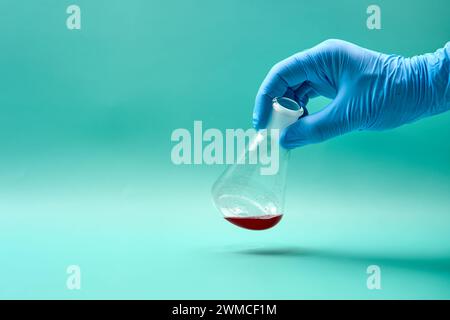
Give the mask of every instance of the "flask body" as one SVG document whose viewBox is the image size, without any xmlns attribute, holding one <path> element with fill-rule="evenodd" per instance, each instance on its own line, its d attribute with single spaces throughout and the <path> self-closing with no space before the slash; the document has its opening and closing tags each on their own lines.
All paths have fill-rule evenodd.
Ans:
<svg viewBox="0 0 450 320">
<path fill-rule="evenodd" d="M 287 169 L 290 155 L 290 151 L 279 146 L 279 131 L 294 122 L 303 114 L 303 109 L 296 102 L 286 98 L 275 98 L 271 118 L 266 129 L 258 131 L 239 157 L 237 163 L 229 166 L 213 185 L 212 192 L 213 201 L 215 205 L 229 222 L 244 228 L 255 230 L 263 230 L 272 227 L 278 223 L 284 213 L 284 203 Z M 285 104 L 290 103 L 289 108 L 282 106 L 281 101 Z M 272 170 L 268 170 L 268 159 L 270 159 L 270 166 Z M 257 159 L 256 163 L 250 163 L 252 159 Z"/>
<path fill-rule="evenodd" d="M 267 229 L 279 222 L 284 211 L 284 199 L 286 175 L 289 155 L 289 151 L 283 149 L 280 153 L 279 166 L 278 173 L 271 175 L 261 175 L 261 166 L 257 164 L 236 164 L 229 167 L 217 181 L 213 187 L 213 197 L 215 205 L 222 213 L 227 220 L 237 225 L 250 229 Z"/>
</svg>

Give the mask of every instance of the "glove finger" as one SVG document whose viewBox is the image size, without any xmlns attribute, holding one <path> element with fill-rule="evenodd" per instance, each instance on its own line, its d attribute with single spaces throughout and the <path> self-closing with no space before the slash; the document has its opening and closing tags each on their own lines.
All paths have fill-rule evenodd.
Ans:
<svg viewBox="0 0 450 320">
<path fill-rule="evenodd" d="M 315 72 L 313 62 L 307 51 L 304 51 L 296 54 L 278 63 L 270 70 L 260 87 L 255 100 L 255 105 L 253 115 L 253 126 L 258 129 L 263 128 L 267 125 L 268 120 L 272 106 L 272 100 L 276 97 L 284 96 L 288 90 L 299 86 L 307 80 L 308 73 Z"/>
</svg>

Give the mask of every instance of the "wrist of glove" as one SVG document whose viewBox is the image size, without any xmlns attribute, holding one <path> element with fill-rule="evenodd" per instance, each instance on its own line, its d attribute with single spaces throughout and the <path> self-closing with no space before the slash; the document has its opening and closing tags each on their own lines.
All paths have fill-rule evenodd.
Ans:
<svg viewBox="0 0 450 320">
<path fill-rule="evenodd" d="M 445 111 L 450 110 L 450 41 L 445 46 L 445 47 L 434 52 L 436 53 L 424 55 L 423 58 L 426 62 L 431 85 L 430 86 L 431 95 L 429 115 L 437 114 Z"/>
<path fill-rule="evenodd" d="M 396 55 L 380 54 L 372 65 L 372 69 L 367 72 L 371 75 L 363 74 L 362 78 L 357 75 L 354 82 L 362 93 L 365 89 L 367 93 L 357 100 L 358 105 L 363 111 L 363 118 L 348 113 L 348 122 L 359 122 L 352 127 L 362 130 L 384 130 L 398 127 L 404 124 L 409 123 L 450 110 L 450 41 L 445 47 L 434 52 L 409 58 Z M 349 99 L 351 103 L 355 99 Z"/>
</svg>

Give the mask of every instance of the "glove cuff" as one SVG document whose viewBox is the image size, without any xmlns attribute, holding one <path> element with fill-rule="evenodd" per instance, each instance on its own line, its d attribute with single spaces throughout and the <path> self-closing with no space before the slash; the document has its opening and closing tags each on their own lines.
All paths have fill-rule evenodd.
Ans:
<svg viewBox="0 0 450 320">
<path fill-rule="evenodd" d="M 427 67 L 429 71 L 429 75 L 433 90 L 432 114 L 435 114 L 450 110 L 450 41 L 442 49 L 438 49 L 434 54 L 424 55 L 427 61 Z"/>
</svg>

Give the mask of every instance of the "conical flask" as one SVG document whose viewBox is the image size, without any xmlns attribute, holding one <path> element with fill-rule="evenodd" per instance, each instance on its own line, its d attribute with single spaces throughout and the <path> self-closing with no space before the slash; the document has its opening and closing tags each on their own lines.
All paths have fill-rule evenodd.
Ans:
<svg viewBox="0 0 450 320">
<path fill-rule="evenodd" d="M 295 101 L 284 97 L 273 99 L 271 115 L 266 129 L 258 131 L 246 146 L 244 151 L 239 155 L 236 163 L 228 167 L 213 185 L 212 192 L 213 201 L 215 205 L 229 222 L 241 227 L 253 230 L 264 230 L 272 227 L 280 221 L 284 213 L 284 200 L 287 169 L 290 151 L 279 146 L 279 132 L 299 119 L 304 113 L 304 109 L 298 105 Z M 270 157 L 270 169 L 267 161 Z"/>
</svg>

